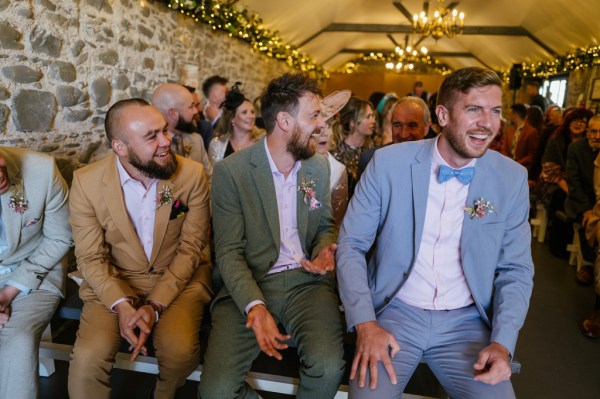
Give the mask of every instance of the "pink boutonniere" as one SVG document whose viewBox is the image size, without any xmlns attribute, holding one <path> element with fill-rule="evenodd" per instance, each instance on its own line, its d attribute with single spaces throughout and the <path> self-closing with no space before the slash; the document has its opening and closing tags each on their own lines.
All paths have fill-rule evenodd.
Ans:
<svg viewBox="0 0 600 399">
<path fill-rule="evenodd" d="M 304 193 L 304 203 L 308 205 L 310 210 L 314 210 L 318 209 L 323 205 L 316 199 L 316 192 L 314 188 L 316 183 L 316 179 L 306 179 L 303 175 L 301 178 L 301 183 L 297 190 Z"/>
<path fill-rule="evenodd" d="M 28 209 L 28 200 L 24 196 L 24 190 L 21 184 L 14 186 L 14 190 L 11 190 L 13 193 L 10 198 L 8 203 L 8 207 L 15 212 L 22 214 Z"/>
<path fill-rule="evenodd" d="M 473 219 L 476 217 L 480 219 L 489 214 L 494 213 L 494 206 L 489 201 L 482 199 L 484 198 L 480 198 L 475 200 L 472 207 L 465 206 L 464 211 L 469 213 L 470 218 Z"/>
<path fill-rule="evenodd" d="M 162 205 L 171 203 L 174 199 L 173 193 L 170 186 L 163 186 L 162 188 L 157 195 L 156 202 L 156 210 L 158 210 Z"/>
</svg>

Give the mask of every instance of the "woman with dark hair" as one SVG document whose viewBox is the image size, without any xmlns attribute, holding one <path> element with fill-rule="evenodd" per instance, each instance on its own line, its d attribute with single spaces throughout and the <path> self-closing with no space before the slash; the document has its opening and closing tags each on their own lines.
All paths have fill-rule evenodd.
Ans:
<svg viewBox="0 0 600 399">
<path fill-rule="evenodd" d="M 334 137 L 333 148 L 331 152 L 335 158 L 346 166 L 348 174 L 348 192 L 350 198 L 358 181 L 358 162 L 361 152 L 374 146 L 371 137 L 375 128 L 376 123 L 373 108 L 369 102 L 357 97 L 352 97 L 340 112 L 339 118 L 335 120 L 332 126 Z"/>
<path fill-rule="evenodd" d="M 539 107 L 534 106 L 529 108 L 526 113 L 524 124 L 519 134 L 515 148 L 515 153 L 514 160 L 526 168 L 527 168 L 531 165 L 539 143 L 541 133 L 543 129 L 543 123 L 544 117 L 543 113 Z"/>
<path fill-rule="evenodd" d="M 264 135 L 264 131 L 255 126 L 255 116 L 254 105 L 240 92 L 239 87 L 240 83 L 238 81 L 229 91 L 226 96 L 225 100 L 221 106 L 222 110 L 222 114 L 219 120 L 208 149 L 209 158 L 213 164 L 223 159 L 234 152 L 250 146 L 255 143 Z"/>
<path fill-rule="evenodd" d="M 569 257 L 565 247 L 572 239 L 572 229 L 564 221 L 557 217 L 556 211 L 563 211 L 568 188 L 566 180 L 566 162 L 568 146 L 573 142 L 585 137 L 587 124 L 593 113 L 589 110 L 582 108 L 578 108 L 567 113 L 561 126 L 557 129 L 548 142 L 542 161 L 542 170 L 536 188 L 538 198 L 546 207 L 552 226 L 552 231 L 550 235 L 550 252 L 559 257 L 564 258 Z"/>
</svg>

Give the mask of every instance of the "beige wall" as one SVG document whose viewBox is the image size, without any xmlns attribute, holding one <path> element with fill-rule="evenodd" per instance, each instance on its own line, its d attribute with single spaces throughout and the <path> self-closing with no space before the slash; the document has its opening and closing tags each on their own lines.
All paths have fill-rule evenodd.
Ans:
<svg viewBox="0 0 600 399">
<path fill-rule="evenodd" d="M 324 84 L 324 92 L 327 94 L 337 90 L 345 89 L 349 89 L 357 96 L 367 99 L 374 91 L 381 91 L 386 93 L 393 92 L 399 96 L 403 96 L 412 91 L 413 84 L 417 81 L 422 81 L 424 85 L 424 89 L 431 94 L 437 92 L 439 86 L 443 80 L 443 75 L 437 75 L 402 74 L 390 73 L 356 73 L 350 74 L 336 73 L 332 73 L 330 78 Z"/>
</svg>

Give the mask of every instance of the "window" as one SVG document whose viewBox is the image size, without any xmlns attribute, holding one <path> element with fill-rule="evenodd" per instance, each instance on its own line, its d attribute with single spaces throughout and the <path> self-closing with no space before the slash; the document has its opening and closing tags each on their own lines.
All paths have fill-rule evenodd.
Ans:
<svg viewBox="0 0 600 399">
<path fill-rule="evenodd" d="M 567 78 L 563 76 L 557 76 L 559 77 L 554 77 L 548 80 L 545 80 L 542 86 L 540 94 L 545 97 L 550 99 L 553 103 L 563 107 L 565 102 L 567 82 Z"/>
</svg>

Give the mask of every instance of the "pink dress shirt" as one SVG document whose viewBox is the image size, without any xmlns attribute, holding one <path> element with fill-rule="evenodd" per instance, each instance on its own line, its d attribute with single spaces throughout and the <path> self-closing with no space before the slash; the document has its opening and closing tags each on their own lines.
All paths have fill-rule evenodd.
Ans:
<svg viewBox="0 0 600 399">
<path fill-rule="evenodd" d="M 298 196 L 297 181 L 297 174 L 301 167 L 301 162 L 297 160 L 287 178 L 278 170 L 271 156 L 266 140 L 264 140 L 265 148 L 273 178 L 278 209 L 280 236 L 280 246 L 279 257 L 267 274 L 272 274 L 294 269 L 301 267 L 300 262 L 305 258 L 301 244 L 297 226 L 297 200 Z M 258 304 L 264 304 L 262 301 L 256 300 L 249 303 L 245 308 L 246 313 L 254 306 Z"/>
<path fill-rule="evenodd" d="M 150 259 L 153 246 L 153 236 L 156 208 L 156 196 L 158 179 L 153 179 L 147 190 L 142 183 L 132 178 L 124 168 L 118 158 L 116 158 L 117 166 L 127 212 L 146 255 L 148 260 Z M 128 298 L 120 298 L 111 307 L 111 311 L 119 303 L 128 300 Z"/>
<path fill-rule="evenodd" d="M 410 305 L 424 309 L 437 310 L 448 310 L 461 308 L 469 305 L 474 302 L 463 272 L 461 260 L 461 249 L 460 245 L 462 226 L 465 213 L 464 209 L 468 193 L 469 185 L 462 184 L 457 178 L 453 178 L 444 183 L 439 183 L 437 175 L 440 165 L 448 165 L 439 153 L 436 140 L 434 145 L 427 203 L 423 233 L 418 254 L 412 272 L 395 297 Z M 466 167 L 473 167 L 476 161 L 474 158 Z"/>
</svg>

